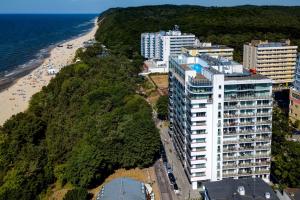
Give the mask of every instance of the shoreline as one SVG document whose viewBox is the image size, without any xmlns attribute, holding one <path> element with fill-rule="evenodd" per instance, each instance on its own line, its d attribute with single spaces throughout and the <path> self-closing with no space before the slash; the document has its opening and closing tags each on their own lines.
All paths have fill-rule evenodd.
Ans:
<svg viewBox="0 0 300 200">
<path fill-rule="evenodd" d="M 51 44 L 48 46 L 40 50 L 35 56 L 36 57 L 32 59 L 23 64 L 20 65 L 14 69 L 10 71 L 6 72 L 8 74 L 1 76 L 0 77 L 0 93 L 13 85 L 21 78 L 29 74 L 34 70 L 42 65 L 51 55 L 52 50 L 56 48 L 57 48 L 57 46 L 61 44 L 65 44 L 83 36 L 90 33 L 95 27 L 95 22 L 96 24 L 98 19 L 97 17 L 94 19 L 90 21 L 93 21 L 94 26 L 80 34 L 64 40 Z M 27 66 L 25 67 L 20 67 L 22 66 Z M 1 126 L 1 121 L 0 124 Z"/>
<path fill-rule="evenodd" d="M 7 78 L 2 77 L 2 84 L 0 79 L 0 127 L 7 120 L 12 116 L 20 112 L 24 111 L 28 108 L 31 97 L 36 93 L 40 91 L 45 86 L 47 86 L 51 79 L 56 76 L 48 73 L 50 68 L 58 72 L 64 67 L 73 63 L 73 59 L 78 48 L 84 47 L 84 42 L 95 38 L 95 34 L 98 28 L 98 18 L 94 18 L 94 26 L 90 30 L 79 35 L 62 41 L 55 44 L 49 46 L 48 53 L 45 54 L 46 56 L 36 63 L 31 66 L 24 68 L 24 70 L 20 69 L 18 73 L 14 74 Z M 68 48 L 68 45 L 72 45 L 72 48 Z M 57 46 L 62 44 L 62 47 Z M 7 74 L 14 73 L 13 71 Z"/>
</svg>

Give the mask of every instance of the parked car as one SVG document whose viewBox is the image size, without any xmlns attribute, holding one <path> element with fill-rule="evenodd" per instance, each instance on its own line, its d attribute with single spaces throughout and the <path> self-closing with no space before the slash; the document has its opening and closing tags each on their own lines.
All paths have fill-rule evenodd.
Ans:
<svg viewBox="0 0 300 200">
<path fill-rule="evenodd" d="M 174 184 L 172 185 L 176 184 L 176 180 L 174 174 L 172 173 L 168 173 L 168 176 L 171 184 Z"/>
</svg>

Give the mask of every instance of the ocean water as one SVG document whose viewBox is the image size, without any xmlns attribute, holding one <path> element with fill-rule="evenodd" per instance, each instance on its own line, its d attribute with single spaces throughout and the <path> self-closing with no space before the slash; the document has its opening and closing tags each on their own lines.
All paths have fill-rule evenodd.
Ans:
<svg viewBox="0 0 300 200">
<path fill-rule="evenodd" d="M 93 27 L 94 21 L 97 16 L 89 14 L 90 15 L 0 15 L 0 79 L 7 77 L 13 78 L 13 74 L 19 74 L 27 69 L 33 68 L 42 62 L 42 60 L 49 55 L 49 51 L 55 46 L 60 43 L 87 32 Z"/>
</svg>

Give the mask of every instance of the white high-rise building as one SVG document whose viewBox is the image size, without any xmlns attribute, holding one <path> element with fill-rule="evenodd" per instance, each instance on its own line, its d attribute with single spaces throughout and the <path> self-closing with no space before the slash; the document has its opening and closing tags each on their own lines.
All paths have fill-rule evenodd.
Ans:
<svg viewBox="0 0 300 200">
<path fill-rule="evenodd" d="M 161 52 L 162 46 L 162 42 L 161 38 L 164 34 L 165 36 L 165 32 L 158 32 L 156 33 L 142 33 L 141 36 L 141 54 L 144 58 L 151 59 L 155 59 L 160 60 L 162 57 L 162 50 Z"/>
<path fill-rule="evenodd" d="M 260 177 L 269 181 L 270 168 L 272 124 L 272 80 L 262 75 L 251 73 L 240 64 L 223 58 L 214 58 L 207 55 L 193 56 L 186 54 L 170 57 L 169 84 L 169 105 L 170 133 L 176 150 L 188 177 L 192 184 L 192 189 L 197 189 L 205 181 L 216 181 L 226 178 L 253 177 Z"/>
<path fill-rule="evenodd" d="M 160 31 L 162 32 L 152 33 L 142 33 L 141 36 L 141 55 L 147 59 L 151 59 L 158 60 L 159 65 L 163 65 L 164 64 L 167 69 L 167 70 L 164 71 L 168 71 L 168 64 L 170 55 L 171 56 L 179 55 L 181 52 L 181 48 L 184 47 L 192 46 L 196 43 L 196 39 L 195 35 L 192 34 L 182 33 L 176 25 L 174 30 L 169 30 L 168 32 Z"/>
<path fill-rule="evenodd" d="M 296 63 L 297 53 L 297 46 L 291 46 L 289 39 L 281 42 L 272 42 L 266 41 L 254 40 L 249 43 L 244 45 L 243 64 L 246 67 L 250 69 L 255 69 L 257 73 L 264 75 L 272 79 L 274 86 L 287 86 L 293 82 Z"/>
</svg>

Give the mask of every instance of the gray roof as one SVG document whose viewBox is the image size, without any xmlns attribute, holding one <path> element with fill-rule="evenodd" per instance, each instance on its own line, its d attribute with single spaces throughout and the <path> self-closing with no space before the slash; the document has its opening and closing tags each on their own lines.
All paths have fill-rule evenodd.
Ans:
<svg viewBox="0 0 300 200">
<path fill-rule="evenodd" d="M 205 188 L 208 196 L 210 200 L 266 200 L 266 199 L 265 195 L 267 191 L 270 195 L 270 199 L 268 200 L 279 200 L 278 198 L 270 186 L 261 179 L 259 178 L 245 178 L 241 179 L 225 179 L 221 181 L 204 183 Z M 245 190 L 245 194 L 246 195 L 242 196 L 237 192 L 237 190 L 239 186 L 243 186 Z"/>
<path fill-rule="evenodd" d="M 145 187 L 143 183 L 132 179 L 126 178 L 119 178 L 113 180 L 105 185 L 102 189 L 97 196 L 97 200 L 146 200 L 146 194 Z"/>
</svg>

